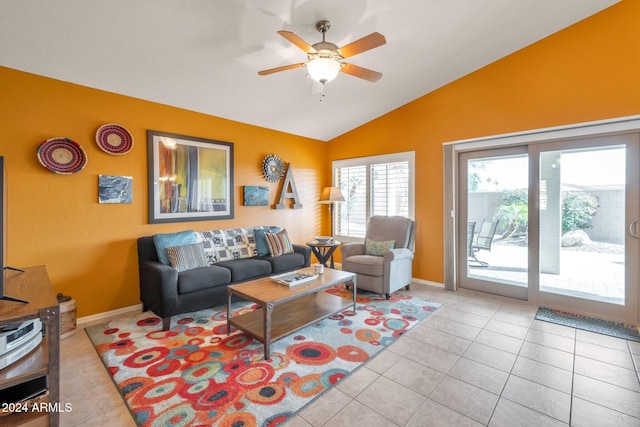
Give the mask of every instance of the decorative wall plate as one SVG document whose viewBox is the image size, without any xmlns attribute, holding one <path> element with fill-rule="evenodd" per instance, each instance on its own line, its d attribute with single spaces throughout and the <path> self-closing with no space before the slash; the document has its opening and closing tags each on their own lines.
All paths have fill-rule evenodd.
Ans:
<svg viewBox="0 0 640 427">
<path fill-rule="evenodd" d="M 270 182 L 277 182 L 284 174 L 284 163 L 280 157 L 274 154 L 270 154 L 265 157 L 262 163 L 263 174 L 265 179 Z"/>
<path fill-rule="evenodd" d="M 128 153 L 133 148 L 134 142 L 132 135 L 127 129 L 122 126 L 115 124 L 107 124 L 100 127 L 96 133 L 96 141 L 99 147 L 104 151 L 110 154 L 117 155 L 122 155 Z"/>
<path fill-rule="evenodd" d="M 82 170 L 87 165 L 87 157 L 83 148 L 76 142 L 68 138 L 60 137 L 45 140 L 37 149 L 37 155 L 40 162 L 43 166 L 53 172 L 61 174 L 73 174 Z"/>
</svg>

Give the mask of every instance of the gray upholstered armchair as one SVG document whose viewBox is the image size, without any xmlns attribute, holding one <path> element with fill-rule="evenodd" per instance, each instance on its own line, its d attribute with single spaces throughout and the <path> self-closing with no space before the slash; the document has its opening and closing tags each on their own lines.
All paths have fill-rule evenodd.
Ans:
<svg viewBox="0 0 640 427">
<path fill-rule="evenodd" d="M 366 232 L 364 243 L 348 243 L 341 246 L 342 260 L 342 270 L 357 273 L 357 287 L 363 289 L 385 295 L 388 300 L 390 294 L 403 287 L 409 288 L 412 276 L 412 263 L 414 256 L 414 247 L 416 222 L 406 217 L 394 216 L 372 216 L 369 221 Z M 382 249 L 390 241 L 394 241 L 393 249 Z"/>
</svg>

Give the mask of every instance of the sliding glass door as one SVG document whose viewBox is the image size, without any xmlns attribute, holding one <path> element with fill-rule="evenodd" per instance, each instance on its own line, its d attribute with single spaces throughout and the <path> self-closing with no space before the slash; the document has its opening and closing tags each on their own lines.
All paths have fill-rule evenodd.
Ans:
<svg viewBox="0 0 640 427">
<path fill-rule="evenodd" d="M 528 275 L 528 196 L 529 192 L 528 155 L 525 147 L 504 149 L 486 150 L 461 154 L 459 158 L 460 181 L 460 194 L 464 196 L 460 200 L 458 212 L 460 211 L 458 241 L 459 278 L 462 287 L 522 299 L 527 299 Z"/>
<path fill-rule="evenodd" d="M 541 144 L 531 147 L 531 156 L 538 159 L 538 257 L 539 261 L 538 298 L 540 305 L 595 315 L 602 318 L 637 321 L 639 240 L 635 224 L 640 213 L 639 176 L 640 153 L 638 147 L 639 135 L 635 134 Z"/>
<path fill-rule="evenodd" d="M 640 226 L 637 220 L 640 215 L 640 134 L 633 134 L 569 140 L 459 153 L 458 158 L 458 189 L 457 248 L 458 282 L 461 287 L 532 301 L 538 305 L 593 315 L 603 318 L 636 322 L 638 318 L 638 261 L 640 253 Z"/>
</svg>

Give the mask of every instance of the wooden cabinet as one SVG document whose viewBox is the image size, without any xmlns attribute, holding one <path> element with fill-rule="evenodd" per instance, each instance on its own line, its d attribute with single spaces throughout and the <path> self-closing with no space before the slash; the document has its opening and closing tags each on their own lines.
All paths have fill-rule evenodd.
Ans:
<svg viewBox="0 0 640 427">
<path fill-rule="evenodd" d="M 59 363 L 60 344 L 59 333 L 59 306 L 44 266 L 28 267 L 24 272 L 7 271 L 6 295 L 30 301 L 26 304 L 0 300 L 0 326 L 36 318 L 41 320 L 46 335 L 37 347 L 20 360 L 0 371 L 0 390 L 31 382 L 46 381 L 47 392 L 22 407 L 29 410 L 8 414 L 0 414 L 0 426 L 8 425 L 15 426 L 27 423 L 31 425 L 46 425 L 59 426 L 60 395 L 59 378 L 60 374 Z M 33 410 L 34 407 L 45 410 Z"/>
</svg>

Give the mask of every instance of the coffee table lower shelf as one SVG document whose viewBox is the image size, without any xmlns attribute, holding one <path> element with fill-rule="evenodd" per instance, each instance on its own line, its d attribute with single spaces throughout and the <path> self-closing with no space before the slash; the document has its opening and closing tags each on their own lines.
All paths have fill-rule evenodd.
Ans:
<svg viewBox="0 0 640 427">
<path fill-rule="evenodd" d="M 265 344 L 265 359 L 270 359 L 270 343 L 284 337 L 302 328 L 339 312 L 355 304 L 351 300 L 322 292 L 316 292 L 272 306 L 271 313 L 265 313 L 266 306 L 228 319 L 229 324 L 245 332 Z M 265 328 L 265 322 L 270 323 L 269 327 Z"/>
</svg>

